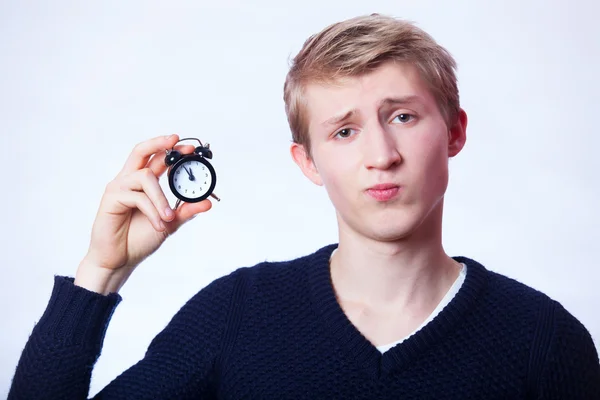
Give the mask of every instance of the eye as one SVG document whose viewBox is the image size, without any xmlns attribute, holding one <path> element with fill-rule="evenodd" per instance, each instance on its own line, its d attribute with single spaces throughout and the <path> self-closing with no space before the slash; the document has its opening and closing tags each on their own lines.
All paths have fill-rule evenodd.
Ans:
<svg viewBox="0 0 600 400">
<path fill-rule="evenodd" d="M 347 138 L 351 136 L 356 132 L 353 129 L 349 128 L 344 128 L 337 132 L 335 136 L 341 138 Z"/>
<path fill-rule="evenodd" d="M 394 118 L 393 121 L 397 121 L 403 124 L 407 123 L 413 120 L 414 118 L 414 116 L 410 114 L 405 113 L 401 113 Z"/>
</svg>

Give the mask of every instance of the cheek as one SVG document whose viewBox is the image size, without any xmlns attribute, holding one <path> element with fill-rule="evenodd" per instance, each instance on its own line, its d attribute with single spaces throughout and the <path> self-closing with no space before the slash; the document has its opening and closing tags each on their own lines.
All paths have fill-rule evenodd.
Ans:
<svg viewBox="0 0 600 400">
<path fill-rule="evenodd" d="M 349 195 L 347 192 L 354 189 L 353 182 L 356 182 L 356 172 L 348 162 L 348 157 L 339 158 L 332 154 L 325 154 L 321 159 L 323 160 L 318 167 L 320 177 L 331 200 L 337 208 L 344 208 L 343 203 L 346 203 Z"/>
<path fill-rule="evenodd" d="M 440 197 L 445 191 L 448 181 L 448 168 L 447 147 L 446 132 L 442 131 L 434 134 L 421 137 L 422 140 L 415 144 L 416 149 L 415 154 L 416 167 L 418 171 L 416 175 L 419 182 L 421 182 L 421 189 L 423 194 L 429 197 L 433 196 Z"/>
</svg>

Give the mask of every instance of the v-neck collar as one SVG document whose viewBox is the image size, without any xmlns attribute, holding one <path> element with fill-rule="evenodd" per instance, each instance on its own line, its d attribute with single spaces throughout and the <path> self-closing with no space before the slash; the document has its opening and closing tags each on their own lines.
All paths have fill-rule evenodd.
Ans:
<svg viewBox="0 0 600 400">
<path fill-rule="evenodd" d="M 352 323 L 344 312 L 336 298 L 331 278 L 329 266 L 329 257 L 338 244 L 330 244 L 316 251 L 312 257 L 312 262 L 308 271 L 308 278 L 312 307 L 321 320 L 331 338 L 342 347 L 348 357 L 356 362 L 358 368 L 363 370 L 374 379 L 380 379 L 394 371 L 404 367 L 445 338 L 448 333 L 453 330 L 475 304 L 487 281 L 487 270 L 480 264 L 475 261 L 465 257 L 453 257 L 456 261 L 466 263 L 468 272 L 462 287 L 446 307 L 432 320 L 409 338 L 382 354 Z"/>
</svg>

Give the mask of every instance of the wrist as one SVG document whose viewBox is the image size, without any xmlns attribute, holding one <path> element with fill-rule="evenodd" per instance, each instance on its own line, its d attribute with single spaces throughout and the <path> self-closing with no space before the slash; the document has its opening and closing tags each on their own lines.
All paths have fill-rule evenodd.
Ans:
<svg viewBox="0 0 600 400">
<path fill-rule="evenodd" d="M 85 258 L 84 258 L 79 265 L 75 277 L 74 284 L 94 292 L 104 295 L 111 293 L 117 293 L 128 279 L 130 272 L 128 268 L 121 268 L 116 270 L 104 268 Z"/>
</svg>

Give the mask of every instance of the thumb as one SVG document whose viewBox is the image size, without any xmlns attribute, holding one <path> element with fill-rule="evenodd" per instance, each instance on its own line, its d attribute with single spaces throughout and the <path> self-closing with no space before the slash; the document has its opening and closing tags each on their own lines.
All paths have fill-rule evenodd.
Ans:
<svg viewBox="0 0 600 400">
<path fill-rule="evenodd" d="M 166 223 L 167 230 L 171 233 L 173 233 L 183 225 L 194 217 L 199 214 L 207 211 L 212 208 L 212 202 L 208 199 L 206 199 L 197 203 L 190 203 L 182 202 L 175 212 L 175 216 L 173 220 Z"/>
</svg>

